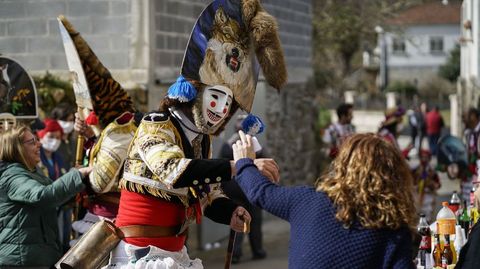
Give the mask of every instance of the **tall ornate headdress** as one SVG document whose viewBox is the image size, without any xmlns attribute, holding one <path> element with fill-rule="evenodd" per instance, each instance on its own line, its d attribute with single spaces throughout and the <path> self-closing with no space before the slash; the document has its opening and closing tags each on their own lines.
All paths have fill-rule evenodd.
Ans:
<svg viewBox="0 0 480 269">
<path fill-rule="evenodd" d="M 267 82 L 276 89 L 280 89 L 286 82 L 287 74 L 283 52 L 279 40 L 276 20 L 263 9 L 258 0 L 215 0 L 202 12 L 194 27 L 185 53 L 181 72 L 182 76 L 171 88 L 169 92 L 169 97 L 189 101 L 196 97 L 189 90 L 193 88 L 185 86 L 185 79 L 199 81 L 204 84 L 213 86 L 218 85 L 226 86 L 232 90 L 235 102 L 245 111 L 250 112 L 252 107 L 260 67 Z"/>
</svg>

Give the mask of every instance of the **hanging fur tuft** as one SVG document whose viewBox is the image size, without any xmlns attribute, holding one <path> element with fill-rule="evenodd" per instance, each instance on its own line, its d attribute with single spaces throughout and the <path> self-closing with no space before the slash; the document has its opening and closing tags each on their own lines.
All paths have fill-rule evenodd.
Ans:
<svg viewBox="0 0 480 269">
<path fill-rule="evenodd" d="M 255 52 L 265 78 L 270 85 L 278 90 L 286 84 L 287 80 L 287 70 L 283 52 L 278 34 L 278 26 L 275 18 L 266 12 L 260 4 L 258 0 L 243 0 L 242 2 L 243 18 L 249 29 L 251 34 Z"/>
</svg>

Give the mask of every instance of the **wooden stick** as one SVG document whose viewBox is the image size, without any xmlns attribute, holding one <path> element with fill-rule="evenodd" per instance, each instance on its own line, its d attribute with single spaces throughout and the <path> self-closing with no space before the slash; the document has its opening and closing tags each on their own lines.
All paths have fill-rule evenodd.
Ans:
<svg viewBox="0 0 480 269">
<path fill-rule="evenodd" d="M 230 231 L 228 246 L 227 249 L 226 259 L 225 260 L 224 269 L 230 269 L 233 253 L 234 245 L 236 236 L 236 232 L 232 229 Z"/>
</svg>

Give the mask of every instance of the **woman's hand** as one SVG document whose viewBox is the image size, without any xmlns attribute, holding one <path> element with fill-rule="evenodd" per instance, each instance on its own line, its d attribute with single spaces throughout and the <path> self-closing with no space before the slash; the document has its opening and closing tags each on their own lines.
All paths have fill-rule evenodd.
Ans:
<svg viewBox="0 0 480 269">
<path fill-rule="evenodd" d="M 256 159 L 255 158 L 254 163 L 262 174 L 267 177 L 270 181 L 276 184 L 279 183 L 280 177 L 279 168 L 277 163 L 273 159 L 269 158 L 259 158 L 261 159 Z"/>
<path fill-rule="evenodd" d="M 90 174 L 93 168 L 94 167 L 90 166 L 88 167 L 84 167 L 78 168 L 79 172 L 80 172 L 83 179 L 87 179 L 89 174 Z"/>
<path fill-rule="evenodd" d="M 234 161 L 236 162 L 241 159 L 244 158 L 249 158 L 253 160 L 254 160 L 256 156 L 255 152 L 253 148 L 252 137 L 240 130 L 239 133 L 240 138 L 237 142 L 232 145 Z"/>
</svg>

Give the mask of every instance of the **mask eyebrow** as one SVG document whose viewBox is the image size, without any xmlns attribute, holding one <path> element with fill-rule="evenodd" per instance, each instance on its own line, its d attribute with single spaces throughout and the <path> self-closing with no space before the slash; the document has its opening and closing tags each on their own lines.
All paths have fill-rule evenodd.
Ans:
<svg viewBox="0 0 480 269">
<path fill-rule="evenodd" d="M 210 90 L 218 93 L 224 94 L 222 95 L 226 95 L 228 94 L 224 92 L 224 91 L 213 88 L 208 89 Z"/>
</svg>

